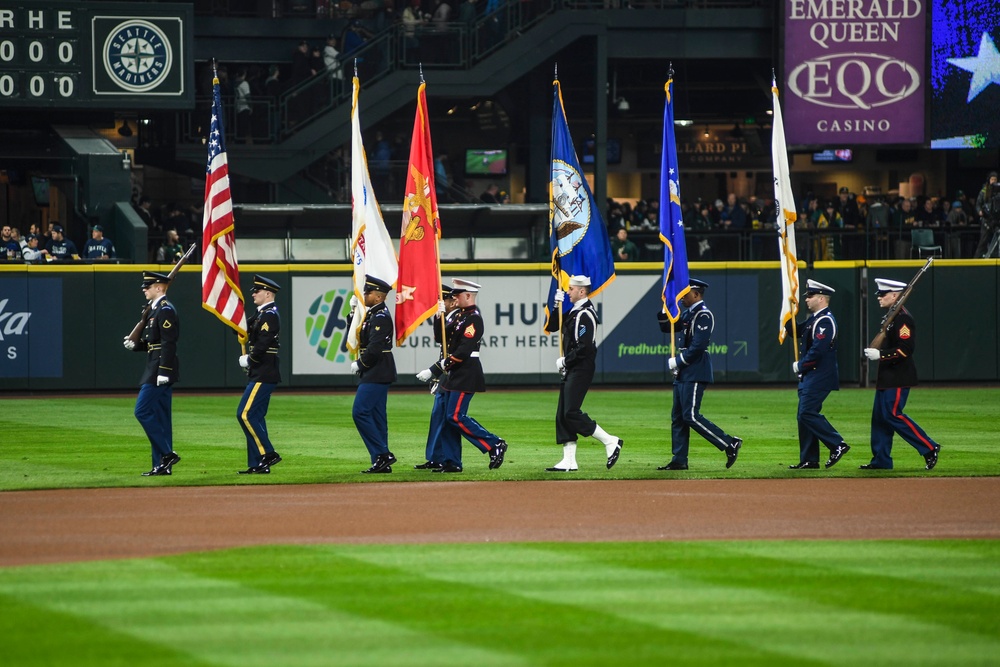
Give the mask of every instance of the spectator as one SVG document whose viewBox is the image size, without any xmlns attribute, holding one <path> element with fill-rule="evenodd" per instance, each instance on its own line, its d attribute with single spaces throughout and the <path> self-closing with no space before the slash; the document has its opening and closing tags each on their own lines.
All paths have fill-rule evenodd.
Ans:
<svg viewBox="0 0 1000 667">
<path fill-rule="evenodd" d="M 723 226 L 722 215 L 725 209 L 725 203 L 720 199 L 716 199 L 713 204 L 713 208 L 710 211 L 711 218 L 713 227 L 721 228 Z"/>
<path fill-rule="evenodd" d="M 844 227 L 848 229 L 853 229 L 857 227 L 861 224 L 861 220 L 859 210 L 854 196 L 847 187 L 841 187 L 839 191 L 839 198 L 837 204 L 837 210 L 844 222 Z"/>
<path fill-rule="evenodd" d="M 963 227 L 968 225 L 968 218 L 965 212 L 961 201 L 957 200 L 951 204 L 951 207 L 946 219 L 946 224 L 950 227 Z"/>
<path fill-rule="evenodd" d="M 5 223 L 0 230 L 0 251 L 3 259 L 16 259 L 20 253 L 20 244 L 13 238 L 11 226 Z"/>
<path fill-rule="evenodd" d="M 405 53 L 404 62 L 409 63 L 414 63 L 419 61 L 419 51 L 420 43 L 417 34 L 420 27 L 426 22 L 427 18 L 421 8 L 421 0 L 411 0 L 410 5 L 405 8 L 402 13 L 402 19 L 404 35 L 404 49 Z"/>
<path fill-rule="evenodd" d="M 158 249 L 156 255 L 156 262 L 163 263 L 175 264 L 184 254 L 184 248 L 180 241 L 179 235 L 176 230 L 169 230 L 166 234 L 164 241 Z"/>
<path fill-rule="evenodd" d="M 32 262 L 36 263 L 41 262 L 48 253 L 43 249 L 39 249 L 39 237 L 34 234 L 29 234 L 26 241 L 27 245 L 21 250 L 21 257 L 26 262 Z"/>
<path fill-rule="evenodd" d="M 79 259 L 79 252 L 73 241 L 65 238 L 63 227 L 58 224 L 53 224 L 50 229 L 50 234 L 51 238 L 46 247 L 47 254 L 51 255 L 54 259 Z"/>
<path fill-rule="evenodd" d="M 331 80 L 338 82 L 344 80 L 343 71 L 340 57 L 340 53 L 337 49 L 337 37 L 331 33 L 327 38 L 325 46 L 323 50 L 323 60 L 324 66 Z"/>
<path fill-rule="evenodd" d="M 273 101 L 276 101 L 282 91 L 283 86 L 280 80 L 280 66 L 276 64 L 272 64 L 269 68 L 269 72 L 264 84 L 264 89 L 265 95 Z"/>
<path fill-rule="evenodd" d="M 943 220 L 941 212 L 937 207 L 935 199 L 929 197 L 924 201 L 924 205 L 917 212 L 917 222 L 918 226 L 929 227 L 940 227 Z"/>
<path fill-rule="evenodd" d="M 501 200 L 499 196 L 499 187 L 494 183 L 490 183 L 486 190 L 480 195 L 480 200 L 488 204 L 502 204 Z"/>
<path fill-rule="evenodd" d="M 138 204 L 135 208 L 136 212 L 150 230 L 156 230 L 159 226 L 154 218 L 152 211 L 152 201 L 150 197 L 144 195 L 140 197 Z"/>
<path fill-rule="evenodd" d="M 115 258 L 115 249 L 111 240 L 104 238 L 102 225 L 94 225 L 92 228 L 92 239 L 85 245 L 84 252 L 84 258 L 89 259 L 111 259 Z"/>
<path fill-rule="evenodd" d="M 736 196 L 733 192 L 728 194 L 726 207 L 722 212 L 721 217 L 723 228 L 731 230 L 742 230 L 748 227 L 748 221 L 745 209 L 740 205 Z"/>
<path fill-rule="evenodd" d="M 461 3 L 458 13 L 458 21 L 464 24 L 468 30 L 471 30 L 477 18 L 476 0 L 468 0 Z"/>
<path fill-rule="evenodd" d="M 247 72 L 246 68 L 240 68 L 236 75 L 235 99 L 236 121 L 236 138 L 249 144 L 253 143 L 251 130 L 252 110 L 250 98 L 251 92 L 250 84 L 247 80 Z"/>
<path fill-rule="evenodd" d="M 624 228 L 619 229 L 615 239 L 611 241 L 612 250 L 615 261 L 639 261 L 639 251 L 637 246 L 632 241 L 628 239 L 628 232 Z"/>
</svg>

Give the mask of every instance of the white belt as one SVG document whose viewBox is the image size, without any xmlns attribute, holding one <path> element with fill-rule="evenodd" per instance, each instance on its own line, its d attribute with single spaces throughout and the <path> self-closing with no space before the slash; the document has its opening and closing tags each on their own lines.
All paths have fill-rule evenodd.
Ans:
<svg viewBox="0 0 1000 667">
<path fill-rule="evenodd" d="M 480 357 L 480 352 L 478 351 L 474 351 L 470 353 L 470 357 L 476 358 Z"/>
</svg>

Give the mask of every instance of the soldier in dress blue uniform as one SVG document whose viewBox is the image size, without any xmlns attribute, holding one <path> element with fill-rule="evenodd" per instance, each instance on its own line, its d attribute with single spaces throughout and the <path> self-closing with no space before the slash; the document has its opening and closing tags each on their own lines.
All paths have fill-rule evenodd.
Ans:
<svg viewBox="0 0 1000 667">
<path fill-rule="evenodd" d="M 672 420 L 672 460 L 657 470 L 688 470 L 689 430 L 693 430 L 727 455 L 726 469 L 735 463 L 743 440 L 729 435 L 699 413 L 706 385 L 715 382 L 708 348 L 714 327 L 714 317 L 703 300 L 703 294 L 709 285 L 702 280 L 690 279 L 689 290 L 682 298 L 681 303 L 687 308 L 680 319 L 683 344 L 677 356 L 668 359 L 668 368 L 674 372 Z M 658 317 L 661 329 L 669 333 L 670 327 L 665 313 L 659 312 Z"/>
<path fill-rule="evenodd" d="M 251 293 L 257 312 L 248 320 L 248 353 L 239 357 L 239 364 L 247 372 L 248 382 L 236 412 L 238 421 L 246 436 L 248 469 L 237 472 L 241 474 L 270 474 L 270 467 L 282 460 L 270 440 L 265 420 L 271 395 L 277 384 L 281 381 L 278 354 L 279 347 L 280 319 L 278 309 L 274 299 L 281 287 L 273 280 L 259 274 L 255 275 Z"/>
<path fill-rule="evenodd" d="M 565 355 L 556 359 L 556 367 L 562 378 L 556 416 L 556 441 L 563 446 L 563 458 L 554 466 L 545 469 L 550 472 L 570 472 L 578 469 L 576 458 L 577 436 L 593 437 L 605 446 L 607 458 L 606 468 L 611 469 L 618 460 L 623 441 L 605 431 L 581 409 L 593 379 L 596 366 L 596 327 L 600 322 L 593 304 L 589 298 L 591 279 L 587 276 L 570 276 L 568 293 L 556 290 L 555 300 L 560 310 L 564 296 L 568 295 L 573 307 L 563 319 L 562 336 Z"/>
<path fill-rule="evenodd" d="M 388 429 L 386 407 L 389 387 L 397 378 L 392 350 L 393 323 L 388 309 L 384 302 L 391 285 L 373 276 L 366 275 L 364 290 L 364 305 L 367 310 L 359 332 L 359 357 L 352 364 L 351 369 L 359 378 L 352 414 L 355 424 L 370 455 L 371 467 L 362 473 L 392 473 L 391 465 L 397 461 L 388 446 Z"/>
<path fill-rule="evenodd" d="M 905 308 L 900 309 L 893 321 L 887 328 L 884 340 L 879 349 L 865 348 L 864 355 L 870 360 L 879 362 L 872 416 L 871 448 L 873 457 L 870 463 L 861 465 L 861 469 L 893 469 L 891 450 L 894 433 L 898 434 L 918 451 L 925 458 L 925 469 L 930 470 L 936 466 L 940 449 L 940 445 L 930 438 L 919 425 L 903 412 L 907 401 L 910 388 L 917 385 L 917 373 L 913 358 L 916 330 L 914 318 Z M 880 307 L 887 310 L 894 305 L 906 287 L 904 282 L 876 278 L 877 296 Z"/>
<path fill-rule="evenodd" d="M 819 441 L 823 442 L 830 450 L 830 455 L 824 466 L 829 468 L 836 464 L 850 448 L 821 412 L 823 403 L 830 392 L 839 390 L 839 370 L 836 348 L 838 333 L 836 322 L 829 307 L 830 298 L 835 292 L 834 288 L 810 279 L 804 296 L 810 315 L 803 323 L 798 325 L 798 335 L 802 340 L 802 358 L 793 364 L 793 372 L 799 376 L 797 417 L 800 448 L 800 460 L 798 464 L 790 465 L 790 469 L 819 469 Z"/>
<path fill-rule="evenodd" d="M 440 379 L 431 380 L 431 392 L 434 396 L 425 451 L 425 463 L 415 465 L 414 469 L 434 469 L 442 467 L 441 441 L 449 439 L 451 448 L 460 447 L 461 436 L 453 429 L 442 429 L 447 407 L 447 393 L 439 390 Z M 442 340 L 450 340 L 454 339 L 455 323 L 458 312 L 454 293 L 449 285 L 441 285 L 441 301 L 438 314 L 432 320 L 434 340 L 438 346 L 442 346 Z M 439 362 L 444 359 L 444 347 L 440 348 Z M 442 317 L 447 337 L 442 339 Z"/>
<path fill-rule="evenodd" d="M 126 349 L 147 353 L 146 367 L 140 381 L 140 389 L 134 411 L 135 416 L 143 427 L 151 444 L 153 465 L 150 471 L 144 472 L 143 476 L 172 475 L 172 466 L 182 459 L 173 451 L 172 428 L 172 387 L 179 377 L 179 360 L 177 356 L 177 347 L 180 331 L 179 318 L 174 307 L 165 297 L 170 280 L 168 275 L 147 270 L 143 274 L 142 289 L 151 309 L 139 342 L 126 337 L 123 343 Z"/>
<path fill-rule="evenodd" d="M 508 445 L 505 441 L 487 430 L 466 413 L 475 393 L 486 391 L 485 378 L 480 359 L 480 342 L 484 332 L 483 318 L 475 302 L 480 285 L 464 279 L 453 279 L 452 284 L 456 297 L 457 307 L 453 331 L 448 341 L 449 356 L 416 375 L 420 381 L 428 382 L 447 373 L 447 377 L 441 380 L 438 392 L 446 392 L 446 417 L 441 428 L 442 467 L 436 468 L 432 472 L 462 473 L 461 442 L 457 435 L 464 437 L 478 449 L 490 457 L 489 469 L 497 469 L 502 465 Z"/>
</svg>

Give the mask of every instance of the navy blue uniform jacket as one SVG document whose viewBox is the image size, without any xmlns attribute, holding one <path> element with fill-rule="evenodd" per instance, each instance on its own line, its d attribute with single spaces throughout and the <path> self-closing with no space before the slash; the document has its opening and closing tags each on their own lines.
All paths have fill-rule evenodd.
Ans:
<svg viewBox="0 0 1000 667">
<path fill-rule="evenodd" d="M 802 341 L 802 354 L 799 364 L 799 369 L 801 377 L 799 386 L 805 389 L 813 389 L 829 391 L 839 391 L 839 368 L 836 349 L 837 327 L 835 320 L 829 308 L 825 308 L 817 313 L 812 314 L 805 322 L 798 326 L 798 333 Z"/>
<path fill-rule="evenodd" d="M 692 306 L 683 313 L 679 321 L 683 341 L 682 346 L 676 358 L 678 374 L 674 382 L 695 382 L 714 383 L 714 378 L 711 357 L 708 350 L 714 328 L 714 316 L 703 300 Z M 660 321 L 661 331 L 670 332 L 669 322 L 664 316 Z"/>
<path fill-rule="evenodd" d="M 384 302 L 371 307 L 368 311 L 359 331 L 359 353 L 358 362 L 360 370 L 359 383 L 391 383 L 397 380 L 396 369 L 392 352 L 393 323 L 387 307 Z"/>
<path fill-rule="evenodd" d="M 147 362 L 139 384 L 156 384 L 158 375 L 167 376 L 171 384 L 179 380 L 179 360 L 177 356 L 177 343 L 180 331 L 178 315 L 172 304 L 164 297 L 156 305 L 151 312 L 141 337 L 134 350 L 147 352 Z"/>
<path fill-rule="evenodd" d="M 278 353 L 279 347 L 280 318 L 276 304 L 272 302 L 263 306 L 248 322 L 248 354 L 249 358 L 248 379 L 252 382 L 275 384 L 281 382 Z"/>
<path fill-rule="evenodd" d="M 484 330 L 484 321 L 478 308 L 474 305 L 456 310 L 457 314 L 454 321 L 454 331 L 449 331 L 448 350 L 449 354 L 442 365 L 449 376 L 441 382 L 441 388 L 450 391 L 473 393 L 486 391 L 484 372 L 479 357 L 480 343 Z"/>
<path fill-rule="evenodd" d="M 592 302 L 588 299 L 580 308 L 576 308 L 565 315 L 562 334 L 564 342 L 565 362 L 567 372 L 575 370 L 594 370 L 596 358 L 596 326 L 600 323 Z"/>
<path fill-rule="evenodd" d="M 913 358 L 915 347 L 915 323 L 913 317 L 906 309 L 902 308 L 887 329 L 885 338 L 880 349 L 880 356 L 876 384 L 877 389 L 904 387 L 912 387 L 918 384 L 916 367 Z"/>
</svg>

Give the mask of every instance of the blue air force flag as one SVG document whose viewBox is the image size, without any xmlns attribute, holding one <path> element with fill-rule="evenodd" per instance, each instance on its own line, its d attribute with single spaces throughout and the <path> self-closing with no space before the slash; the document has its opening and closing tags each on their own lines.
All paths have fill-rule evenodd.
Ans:
<svg viewBox="0 0 1000 667">
<path fill-rule="evenodd" d="M 560 85 L 557 79 L 554 83 L 550 195 L 550 247 L 553 275 L 546 306 L 546 331 L 556 331 L 558 326 L 554 296 L 557 289 L 567 290 L 571 275 L 585 275 L 591 278 L 591 296 L 599 293 L 615 279 L 614 264 L 606 225 L 583 173 L 570 135 L 562 102 Z M 563 313 L 568 312 L 573 305 L 566 298 L 562 305 Z"/>
<path fill-rule="evenodd" d="M 660 238 L 664 245 L 663 302 L 668 319 L 676 323 L 680 317 L 680 300 L 689 290 L 689 275 L 685 236 L 681 204 L 674 129 L 674 119 L 672 99 L 672 88 L 673 80 L 671 75 L 664 87 L 666 94 L 661 165 L 660 210 L 659 218 Z"/>
</svg>

